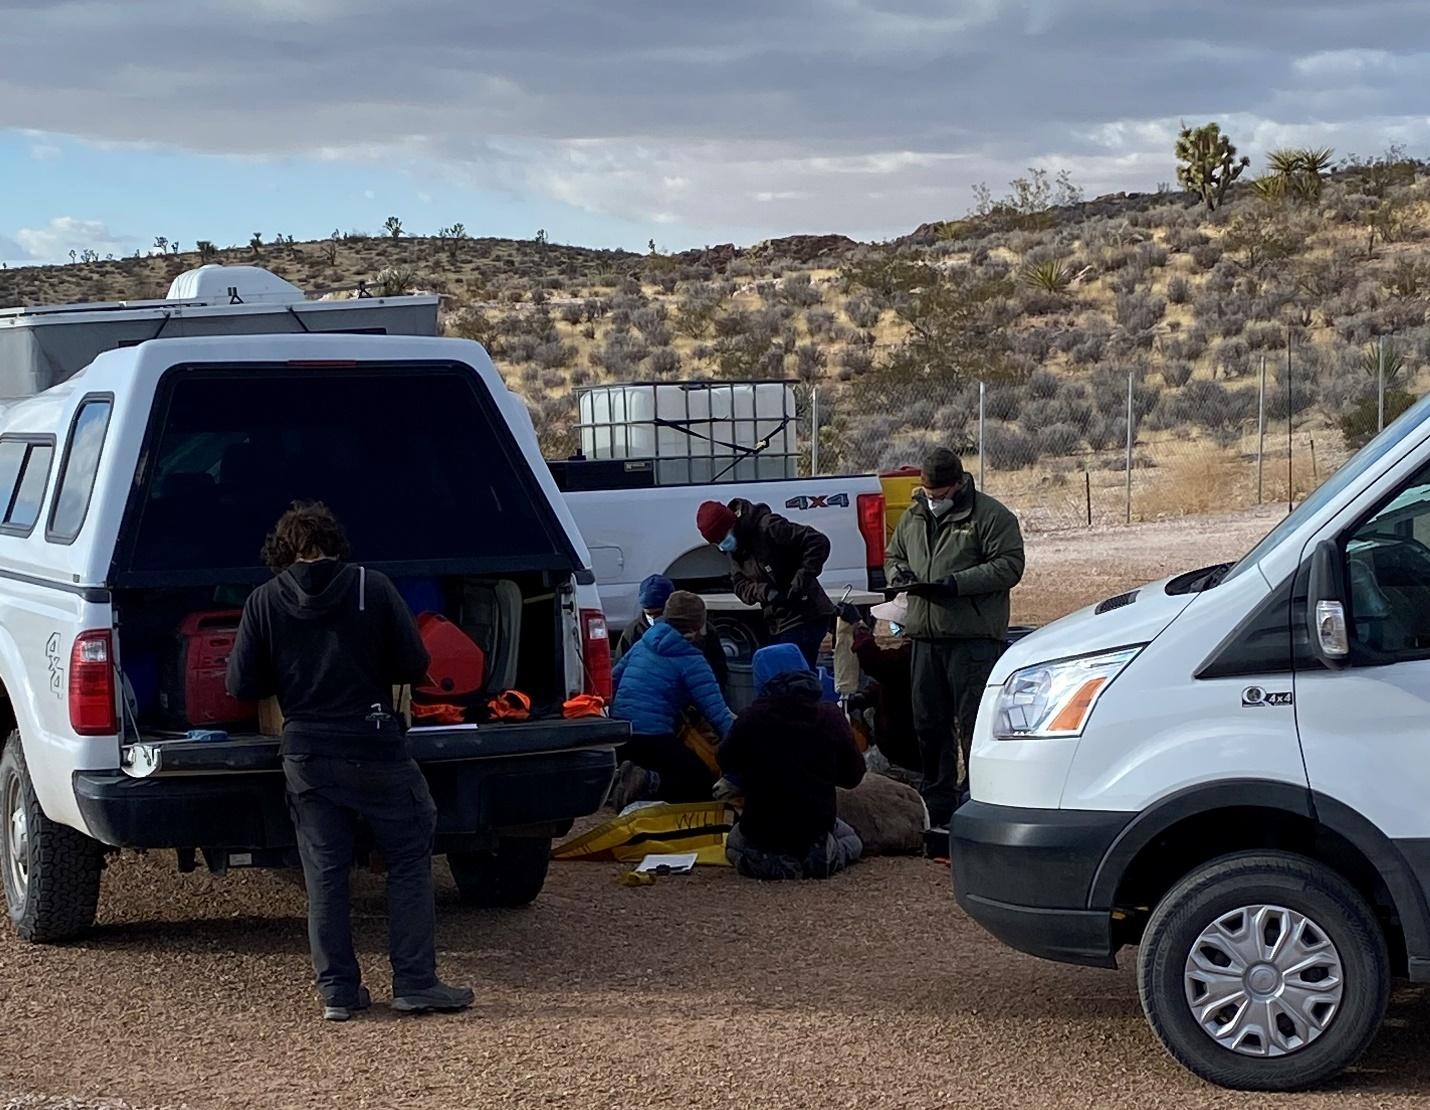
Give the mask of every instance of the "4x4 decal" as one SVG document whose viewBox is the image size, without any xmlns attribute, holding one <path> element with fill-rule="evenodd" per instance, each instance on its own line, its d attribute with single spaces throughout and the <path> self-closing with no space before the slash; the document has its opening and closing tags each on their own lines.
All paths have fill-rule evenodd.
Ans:
<svg viewBox="0 0 1430 1110">
<path fill-rule="evenodd" d="M 830 495 L 795 496 L 786 500 L 784 507 L 788 509 L 803 510 L 839 507 L 848 508 L 850 504 L 849 496 L 846 492 Z"/>
<path fill-rule="evenodd" d="M 64 698 L 64 671 L 61 665 L 61 638 L 59 632 L 51 633 L 46 644 L 45 652 L 48 668 L 50 691 L 58 698 Z"/>
</svg>

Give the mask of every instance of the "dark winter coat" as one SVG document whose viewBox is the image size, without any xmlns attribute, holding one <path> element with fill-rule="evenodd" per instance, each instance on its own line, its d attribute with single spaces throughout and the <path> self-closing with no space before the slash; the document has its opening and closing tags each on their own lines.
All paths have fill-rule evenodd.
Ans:
<svg viewBox="0 0 1430 1110">
<path fill-rule="evenodd" d="M 880 751 L 892 762 L 909 770 L 920 771 L 922 767 L 913 720 L 912 697 L 912 642 L 902 638 L 887 646 L 881 644 L 868 629 L 861 626 L 854 631 L 852 649 L 862 670 L 877 686 L 876 718 L 874 739 Z"/>
<path fill-rule="evenodd" d="M 813 527 L 792 522 L 770 510 L 768 506 L 736 498 L 729 506 L 739 515 L 735 528 L 736 548 L 731 557 L 733 590 L 744 603 L 761 606 L 769 633 L 776 635 L 798 626 L 821 620 L 828 621 L 836 610 L 818 580 L 831 551 L 828 538 Z"/>
<path fill-rule="evenodd" d="M 1006 637 L 1010 616 L 1010 591 L 1021 579 L 1025 566 L 1024 542 L 1016 516 L 999 502 L 974 489 L 971 476 L 963 498 L 941 518 L 934 515 L 921 491 L 898 523 L 886 550 L 886 565 L 895 586 L 904 580 L 936 584 L 935 592 L 921 596 L 910 593 L 904 635 L 915 640 L 955 640 L 990 639 L 1002 642 Z"/>
<path fill-rule="evenodd" d="M 693 704 L 721 737 L 727 736 L 734 719 L 722 695 L 714 674 L 699 648 L 689 642 L 676 628 L 659 620 L 618 663 L 614 671 L 615 695 L 611 711 L 612 717 L 630 722 L 635 736 L 668 736 L 676 733 L 684 710 Z"/>
<path fill-rule="evenodd" d="M 719 636 L 713 629 L 708 628 L 699 646 L 706 660 L 710 665 L 723 692 L 727 687 L 729 675 L 727 658 Z M 617 661 L 624 657 L 655 624 L 641 611 L 627 626 L 620 636 L 617 647 Z"/>
<path fill-rule="evenodd" d="M 857 787 L 865 772 L 865 762 L 856 745 L 848 721 L 836 705 L 824 701 L 817 677 L 807 672 L 791 672 L 771 680 L 763 694 L 741 713 L 717 754 L 723 773 L 740 781 L 746 803 L 739 824 L 748 843 L 762 851 L 799 857 L 833 830 L 837 814 L 836 787 Z"/>
<path fill-rule="evenodd" d="M 386 575 L 349 564 L 326 560 L 296 564 L 253 592 L 247 600 L 227 669 L 227 688 L 234 697 L 249 702 L 275 696 L 284 715 L 283 749 L 286 754 L 319 754 L 371 759 L 406 759 L 402 727 L 393 713 L 392 687 L 424 680 L 430 661 L 410 610 Z"/>
</svg>

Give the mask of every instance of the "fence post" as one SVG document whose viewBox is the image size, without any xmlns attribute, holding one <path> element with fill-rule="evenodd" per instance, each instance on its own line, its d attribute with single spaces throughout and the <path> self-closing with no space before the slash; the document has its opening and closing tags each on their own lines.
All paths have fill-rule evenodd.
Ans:
<svg viewBox="0 0 1430 1110">
<path fill-rule="evenodd" d="M 817 385 L 811 385 L 811 476 L 817 477 L 819 473 L 819 443 L 820 439 L 819 418 L 819 389 Z"/>
<path fill-rule="evenodd" d="M 1377 432 L 1384 430 L 1384 418 L 1385 384 L 1384 380 L 1385 366 L 1385 335 L 1380 335 L 1378 346 L 1377 379 L 1378 414 Z"/>
<path fill-rule="evenodd" d="M 1260 377 L 1258 411 L 1257 487 L 1257 503 L 1259 507 L 1263 502 L 1263 483 L 1267 369 L 1266 356 L 1263 351 L 1260 362 Z"/>
<path fill-rule="evenodd" d="M 986 489 L 985 472 L 985 408 L 986 386 L 984 382 L 979 381 L 978 438 L 979 472 L 978 483 L 980 489 Z"/>
<path fill-rule="evenodd" d="M 1131 517 L 1133 448 L 1135 435 L 1134 428 L 1134 371 L 1128 370 L 1127 406 L 1126 472 L 1125 501 L 1125 522 L 1130 525 Z"/>
<path fill-rule="evenodd" d="M 1294 510 L 1294 466 L 1293 421 L 1292 368 L 1292 328 L 1288 325 L 1286 339 L 1286 359 L 1285 386 L 1287 409 L 1288 488 L 1287 494 L 1288 506 L 1288 514 Z"/>
<path fill-rule="evenodd" d="M 1087 528 L 1092 528 L 1092 512 L 1090 482 L 1090 471 L 1085 467 L 1084 471 L 1085 485 L 1086 511 Z"/>
</svg>

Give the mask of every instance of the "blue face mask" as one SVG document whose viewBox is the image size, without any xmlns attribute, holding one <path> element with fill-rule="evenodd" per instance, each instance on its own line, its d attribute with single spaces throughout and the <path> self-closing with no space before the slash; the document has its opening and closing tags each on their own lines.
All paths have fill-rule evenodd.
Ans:
<svg viewBox="0 0 1430 1110">
<path fill-rule="evenodd" d="M 901 637 L 903 633 L 903 626 L 900 624 L 891 622 L 890 627 L 891 635 L 895 637 Z"/>
<path fill-rule="evenodd" d="M 735 551 L 737 544 L 736 538 L 733 531 L 717 545 L 719 550 L 724 553 L 730 554 Z"/>
</svg>

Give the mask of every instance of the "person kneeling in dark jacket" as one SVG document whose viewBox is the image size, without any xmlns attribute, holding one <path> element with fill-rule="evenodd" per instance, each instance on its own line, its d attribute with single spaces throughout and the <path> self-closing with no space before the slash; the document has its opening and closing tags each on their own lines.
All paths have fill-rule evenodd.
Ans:
<svg viewBox="0 0 1430 1110">
<path fill-rule="evenodd" d="M 827 878 L 861 858 L 863 846 L 853 828 L 837 818 L 836 787 L 853 788 L 862 780 L 866 767 L 847 720 L 836 706 L 823 700 L 821 686 L 796 645 L 780 644 L 760 649 L 753 658 L 758 697 L 737 719 L 718 751 L 723 773 L 742 786 L 745 801 L 743 813 L 727 838 L 727 856 L 742 876 L 765 879 Z"/>
</svg>

